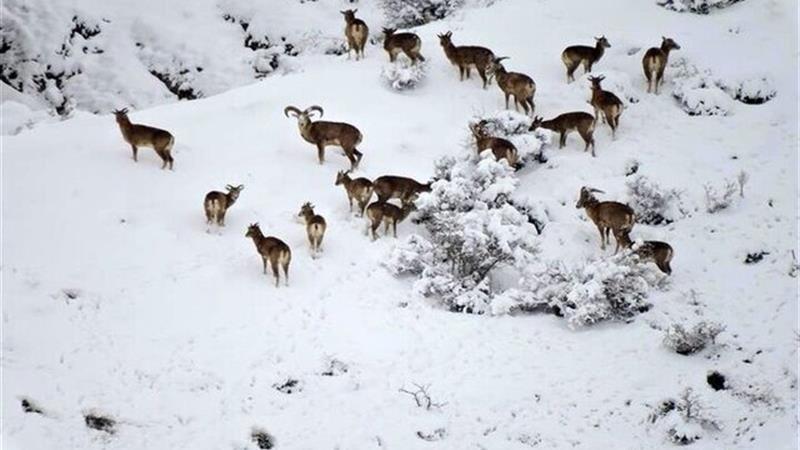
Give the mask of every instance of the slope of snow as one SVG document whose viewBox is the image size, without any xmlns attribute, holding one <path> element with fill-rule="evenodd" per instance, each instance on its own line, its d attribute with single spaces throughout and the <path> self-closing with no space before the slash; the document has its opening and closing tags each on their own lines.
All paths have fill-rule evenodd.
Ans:
<svg viewBox="0 0 800 450">
<path fill-rule="evenodd" d="M 201 100 L 168 104 L 132 113 L 132 120 L 168 129 L 176 136 L 175 172 L 160 171 L 155 153 L 144 148 L 136 165 L 111 116 L 76 112 L 71 120 L 42 124 L 3 139 L 3 280 L 2 437 L 7 448 L 166 448 L 251 449 L 250 430 L 264 429 L 276 438 L 278 448 L 670 448 L 664 432 L 647 419 L 657 404 L 691 386 L 714 409 L 722 429 L 706 432 L 694 448 L 792 448 L 796 447 L 797 279 L 788 275 L 797 240 L 797 44 L 796 6 L 776 1 L 741 3 L 708 16 L 677 14 L 642 0 L 606 2 L 505 0 L 418 28 L 428 62 L 427 78 L 417 89 L 399 94 L 388 89 L 379 75 L 387 57 L 380 46 L 370 45 L 364 62 L 316 53 L 297 57 L 296 70 Z M 626 106 L 615 142 L 604 124 L 595 132 L 598 158 L 589 157 L 574 134 L 564 150 L 550 149 L 550 162 L 520 170 L 521 194 L 545 202 L 550 220 L 540 238 L 543 258 L 574 262 L 601 256 L 596 228 L 573 206 L 581 185 L 605 189 L 604 198 L 626 201 L 625 164 L 638 159 L 639 171 L 665 187 L 680 189 L 690 215 L 664 227 L 636 225 L 635 237 L 669 241 L 676 250 L 670 289 L 650 298 L 655 308 L 628 324 L 609 324 L 575 332 L 553 315 L 483 316 L 450 313 L 411 294 L 411 280 L 394 278 L 381 266 L 394 240 L 369 241 L 363 220 L 350 215 L 344 190 L 334 184 L 336 172 L 349 166 L 341 152 L 330 147 L 325 165 L 317 165 L 315 148 L 300 139 L 295 122 L 282 116 L 285 105 L 323 105 L 326 119 L 349 121 L 363 131 L 361 175 L 373 178 L 387 173 L 429 179 L 435 157 L 464 151 L 470 117 L 502 108 L 502 95 L 494 84 L 484 92 L 476 79 L 461 83 L 440 49 L 435 34 L 452 29 L 455 44 L 483 44 L 508 57 L 507 69 L 529 73 L 537 82 L 537 114 L 548 118 L 570 110 L 590 111 L 586 77 L 567 86 L 559 54 L 563 48 L 605 32 L 612 45 L 594 72 L 612 74 L 640 100 Z M 670 70 L 661 96 L 645 94 L 640 62 L 644 49 L 657 44 L 663 33 L 683 45 L 678 54 L 733 79 L 764 73 L 774 78 L 778 96 L 762 106 L 736 104 L 730 117 L 689 117 L 670 95 Z M 257 220 L 265 233 L 283 238 L 294 251 L 289 288 L 274 289 L 244 231 Z M 726 326 L 718 347 L 691 357 L 674 354 L 661 344 L 668 324 L 710 319 Z M 207 234 L 202 209 L 203 195 L 228 183 L 246 185 L 220 234 Z M 705 213 L 703 185 L 734 178 L 742 169 L 750 175 L 744 196 L 718 215 Z M 312 201 L 329 223 L 321 259 L 312 260 L 297 212 L 304 201 Z M 173 35 L 200 54 L 228 51 L 217 28 L 207 28 L 188 36 Z M 91 2 L 92 14 L 125 16 L 132 23 L 147 23 L 161 3 L 123 11 L 111 2 Z M 416 383 L 426 385 L 438 406 L 426 411 L 400 390 Z M 93 411 L 118 420 L 114 435 L 86 428 L 82 416 Z M 204 3 L 196 9 L 184 5 L 149 23 L 193 17 L 212 7 Z M 722 371 L 736 389 L 712 391 L 705 381 L 708 371 Z M 301 391 L 287 394 L 273 388 L 291 378 L 300 380 Z M 20 407 L 22 397 L 35 401 L 46 414 L 25 414 Z M 748 252 L 769 251 L 759 264 L 742 264 Z M 333 360 L 346 364 L 346 372 L 324 375 Z M 338 39 L 340 15 L 322 35 Z M 134 88 L 158 96 L 162 88 L 149 82 Z M 398 229 L 401 239 L 415 229 L 406 221 Z M 347 3 L 324 2 L 331 15 Z M 760 403 L 746 394 L 767 392 Z M 367 7 L 366 21 L 379 20 Z"/>
</svg>

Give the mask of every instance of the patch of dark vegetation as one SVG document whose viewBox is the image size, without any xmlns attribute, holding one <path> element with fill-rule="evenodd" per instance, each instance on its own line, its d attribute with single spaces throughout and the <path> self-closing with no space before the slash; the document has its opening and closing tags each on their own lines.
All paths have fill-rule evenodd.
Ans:
<svg viewBox="0 0 800 450">
<path fill-rule="evenodd" d="M 754 264 L 759 262 L 762 261 L 765 256 L 770 254 L 769 252 L 763 251 L 757 251 L 759 252 L 748 253 L 744 261 L 745 264 Z"/>
<path fill-rule="evenodd" d="M 92 413 L 84 415 L 85 423 L 87 427 L 93 429 L 111 434 L 115 434 L 117 422 L 112 418 Z"/>
<path fill-rule="evenodd" d="M 701 15 L 707 15 L 716 9 L 724 9 L 744 0 L 659 0 L 655 3 L 667 9 L 678 12 L 689 12 Z"/>
<path fill-rule="evenodd" d="M 723 390 L 727 389 L 727 381 L 724 375 L 717 371 L 711 371 L 707 376 L 706 380 L 710 387 L 716 391 Z"/>
<path fill-rule="evenodd" d="M 63 295 L 68 299 L 71 300 L 77 299 L 80 295 L 81 293 L 79 290 L 75 289 L 68 288 L 62 290 Z"/>
<path fill-rule="evenodd" d="M 44 413 L 43 409 L 40 407 L 33 401 L 27 398 L 23 398 L 21 401 L 21 405 L 23 412 L 27 413 L 31 413 L 43 415 Z"/>
<path fill-rule="evenodd" d="M 288 378 L 285 382 L 273 384 L 273 388 L 285 394 L 291 394 L 303 391 L 302 390 L 302 384 L 298 379 Z"/>
<path fill-rule="evenodd" d="M 229 13 L 223 13 L 222 18 L 227 22 L 233 24 L 238 24 L 243 33 L 243 45 L 254 52 L 253 66 L 256 78 L 262 78 L 278 69 L 281 55 L 290 56 L 297 56 L 299 53 L 295 45 L 287 40 L 285 36 L 271 39 L 268 35 L 254 33 L 249 19 L 242 17 L 238 17 Z"/>
<path fill-rule="evenodd" d="M 275 438 L 264 430 L 260 429 L 254 429 L 251 433 L 251 440 L 256 444 L 259 449 L 267 450 L 275 447 Z"/>
<path fill-rule="evenodd" d="M 337 359 L 330 359 L 328 366 L 320 375 L 325 376 L 338 376 L 346 373 L 350 370 L 347 364 Z"/>
<path fill-rule="evenodd" d="M 445 428 L 438 428 L 430 432 L 417 431 L 417 436 L 421 439 L 426 441 L 431 442 L 439 441 L 443 439 L 447 436 L 447 432 Z"/>
<path fill-rule="evenodd" d="M 149 72 L 161 82 L 172 93 L 180 100 L 192 100 L 203 97 L 203 93 L 200 91 L 193 88 L 182 80 L 181 77 L 190 73 L 190 70 L 185 68 L 179 69 L 176 76 L 168 73 L 159 71 L 151 68 Z"/>
</svg>

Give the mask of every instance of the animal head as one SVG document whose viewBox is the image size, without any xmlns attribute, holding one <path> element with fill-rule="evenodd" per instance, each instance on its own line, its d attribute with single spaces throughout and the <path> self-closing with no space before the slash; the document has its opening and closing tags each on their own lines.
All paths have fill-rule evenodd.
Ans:
<svg viewBox="0 0 800 450">
<path fill-rule="evenodd" d="M 355 20 L 356 19 L 355 14 L 358 10 L 358 9 L 353 10 L 349 9 L 344 11 L 340 11 L 340 13 L 344 15 L 346 22 L 351 22 Z"/>
<path fill-rule="evenodd" d="M 128 108 L 122 108 L 124 109 L 114 110 L 113 112 L 115 116 L 116 121 L 119 122 L 125 122 L 129 120 L 127 116 L 128 110 L 129 112 Z"/>
<path fill-rule="evenodd" d="M 504 71 L 505 69 L 501 62 L 504 60 L 509 59 L 509 57 L 504 56 L 502 57 L 497 57 L 493 60 L 491 68 L 493 72 L 500 70 Z"/>
<path fill-rule="evenodd" d="M 229 195 L 231 196 L 233 200 L 237 199 L 240 193 L 244 188 L 244 186 L 242 185 L 234 186 L 230 184 L 226 185 L 227 190 Z"/>
<path fill-rule="evenodd" d="M 543 122 L 543 118 L 540 116 L 535 116 L 529 128 L 529 131 L 533 131 L 541 127 Z"/>
<path fill-rule="evenodd" d="M 601 83 L 605 78 L 605 76 L 601 75 L 596 77 L 592 76 L 589 76 L 588 79 L 591 83 L 592 85 L 592 89 L 601 89 Z"/>
<path fill-rule="evenodd" d="M 482 120 L 477 123 L 470 124 L 469 127 L 474 137 L 479 138 L 486 137 L 487 135 L 485 130 L 485 126 L 488 122 L 486 120 Z"/>
<path fill-rule="evenodd" d="M 314 216 L 314 205 L 309 202 L 305 202 L 301 207 L 301 209 L 299 213 L 298 212 L 298 217 L 302 217 L 310 215 Z"/>
<path fill-rule="evenodd" d="M 610 48 L 611 46 L 609 42 L 604 35 L 599 37 L 595 37 L 596 42 L 600 47 L 605 48 Z"/>
<path fill-rule="evenodd" d="M 448 31 L 445 33 L 441 34 L 437 34 L 438 37 L 440 41 L 440 46 L 445 47 L 452 45 L 452 41 L 451 39 L 452 35 L 452 31 Z"/>
<path fill-rule="evenodd" d="M 338 171 L 337 174 L 336 178 L 335 185 L 340 185 L 344 183 L 346 179 L 349 175 L 350 171 Z"/>
<path fill-rule="evenodd" d="M 383 28 L 382 30 L 385 36 L 388 37 L 394 34 L 397 30 L 396 28 Z"/>
<path fill-rule="evenodd" d="M 604 191 L 597 189 L 584 186 L 580 191 L 580 196 L 578 201 L 576 204 L 576 208 L 579 209 L 584 207 L 593 201 L 597 201 L 593 194 L 594 193 L 604 193 Z"/>
<path fill-rule="evenodd" d="M 285 117 L 293 117 L 297 118 L 298 124 L 301 128 L 308 126 L 311 122 L 312 115 L 315 111 L 319 113 L 319 117 L 322 117 L 324 113 L 323 109 L 319 106 L 313 105 L 301 111 L 296 107 L 292 106 L 287 106 L 284 111 Z"/>
<path fill-rule="evenodd" d="M 258 223 L 254 223 L 250 225 L 249 226 L 245 236 L 248 238 L 251 238 L 259 236 L 262 234 Z"/>
<path fill-rule="evenodd" d="M 662 49 L 671 50 L 678 50 L 681 48 L 673 39 L 662 36 Z"/>
</svg>

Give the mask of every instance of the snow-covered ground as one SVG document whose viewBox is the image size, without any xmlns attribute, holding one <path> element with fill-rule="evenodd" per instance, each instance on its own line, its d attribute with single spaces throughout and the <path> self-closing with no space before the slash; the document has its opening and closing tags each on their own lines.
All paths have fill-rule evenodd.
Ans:
<svg viewBox="0 0 800 450">
<path fill-rule="evenodd" d="M 116 24 L 103 57 L 131 63 L 122 70 L 100 62 L 85 66 L 87 108 L 77 106 L 67 121 L 42 121 L 40 99 L 14 94 L 3 84 L 3 132 L 34 125 L 2 140 L 2 448 L 251 449 L 254 428 L 274 436 L 278 448 L 455 448 L 671 448 L 666 431 L 677 415 L 651 421 L 661 402 L 691 390 L 719 427 L 706 424 L 693 448 L 797 448 L 797 278 L 789 275 L 797 248 L 797 4 L 790 1 L 744 1 L 706 16 L 672 12 L 645 0 L 586 1 L 500 0 L 485 8 L 468 6 L 446 19 L 418 27 L 428 77 L 416 89 L 395 93 L 380 77 L 387 58 L 380 44 L 369 45 L 363 62 L 318 50 L 304 52 L 258 83 L 224 91 L 252 80 L 242 75 L 251 52 L 218 16 L 220 5 L 242 9 L 246 2 L 140 2 L 128 4 L 80 0 L 78 9 Z M 334 183 L 336 172 L 350 166 L 339 150 L 329 148 L 325 165 L 317 165 L 315 148 L 300 139 L 295 121 L 282 115 L 285 105 L 323 105 L 326 119 L 351 122 L 363 132 L 361 176 L 404 175 L 427 181 L 437 157 L 464 153 L 470 118 L 503 109 L 502 95 L 495 84 L 483 91 L 476 77 L 460 84 L 435 35 L 451 29 L 455 44 L 482 44 L 507 57 L 505 68 L 530 74 L 537 83 L 536 113 L 549 118 L 569 110 L 591 111 L 586 77 L 567 85 L 559 53 L 567 44 L 592 44 L 592 36 L 605 34 L 612 46 L 594 68 L 629 98 L 615 141 L 604 124 L 595 133 L 598 157 L 591 158 L 572 134 L 565 149 L 548 148 L 549 161 L 520 169 L 518 195 L 544 204 L 549 220 L 539 240 L 541 259 L 576 263 L 601 256 L 596 229 L 574 205 L 583 184 L 607 191 L 601 198 L 628 201 L 626 169 L 635 158 L 640 173 L 665 188 L 681 190 L 683 216 L 667 226 L 636 225 L 635 237 L 668 241 L 676 250 L 668 289 L 651 294 L 652 309 L 628 323 L 610 323 L 574 330 L 553 315 L 472 315 L 447 312 L 434 300 L 413 296 L 410 278 L 394 278 L 382 265 L 396 242 L 389 237 L 373 242 L 364 235 L 365 222 L 349 213 L 345 191 Z M 143 148 L 135 165 L 111 115 L 83 112 L 167 102 L 175 98 L 139 64 L 127 33 L 155 29 L 152 35 L 186 45 L 175 52 L 209 59 L 204 80 L 216 95 L 134 111 L 131 120 L 167 129 L 175 135 L 175 172 L 161 171 L 155 153 Z M 778 94 L 761 106 L 733 102 L 728 116 L 689 116 L 672 96 L 674 68 L 668 68 L 661 96 L 646 94 L 640 65 L 644 49 L 657 45 L 664 34 L 682 45 L 670 58 L 684 58 L 732 84 L 767 75 Z M 268 2 L 245 14 L 261 17 L 280 34 L 316 36 L 310 42 L 340 42 L 346 0 L 312 2 Z M 281 237 L 293 250 L 289 287 L 276 289 L 264 274 L 252 242 L 244 236 L 248 224 L 258 221 L 265 233 Z M 693 356 L 676 355 L 661 342 L 670 324 L 690 326 L 705 319 L 726 326 L 713 347 Z M 246 185 L 220 234 L 207 234 L 202 205 L 205 193 L 230 183 Z M 312 260 L 297 212 L 309 200 L 329 222 L 322 258 Z M 704 184 L 720 187 L 743 171 L 749 175 L 743 196 L 718 214 L 706 213 Z M 377 37 L 383 20 L 378 7 L 364 0 L 356 5 Z M 87 428 L 84 415 L 99 414 L 117 420 L 114 434 Z M 413 391 L 415 384 L 426 385 L 436 408 L 421 408 L 401 388 Z M 31 39 L 47 34 L 46 18 L 28 16 Z M 706 380 L 711 370 L 725 374 L 729 389 L 713 391 Z M 419 229 L 408 220 L 398 227 L 400 240 Z M 227 74 L 216 54 L 240 59 Z M 760 263 L 743 264 L 747 254 L 768 251 Z M 289 21 L 269 9 L 280 4 L 293 12 Z M 291 394 L 275 389 L 290 379 L 299 380 Z M 22 400 L 36 404 L 44 414 L 24 413 Z"/>
</svg>

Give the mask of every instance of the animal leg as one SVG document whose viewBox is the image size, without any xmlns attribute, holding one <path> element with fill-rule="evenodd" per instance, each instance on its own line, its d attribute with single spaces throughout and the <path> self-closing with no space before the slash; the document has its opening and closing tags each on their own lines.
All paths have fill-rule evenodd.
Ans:
<svg viewBox="0 0 800 450">
<path fill-rule="evenodd" d="M 318 160 L 321 166 L 324 162 L 324 154 L 325 148 L 324 144 L 317 144 L 318 154 Z"/>
<path fill-rule="evenodd" d="M 275 288 L 279 287 L 279 271 L 278 262 L 276 261 L 271 261 L 270 263 L 275 281 Z"/>
<path fill-rule="evenodd" d="M 509 99 L 510 95 L 509 93 L 505 93 L 505 109 L 508 109 L 509 107 Z"/>
<path fill-rule="evenodd" d="M 138 147 L 132 144 L 131 145 L 133 157 L 133 161 L 138 162 Z"/>
<path fill-rule="evenodd" d="M 605 243 L 604 230 L 602 226 L 598 225 L 597 228 L 601 238 L 601 249 L 604 250 L 605 250 Z"/>
<path fill-rule="evenodd" d="M 563 148 L 566 144 L 566 139 L 567 135 L 566 132 L 561 132 L 560 135 L 559 148 Z"/>
<path fill-rule="evenodd" d="M 266 274 L 267 274 L 267 262 L 268 262 L 266 257 L 262 257 L 263 267 L 263 273 Z"/>
<path fill-rule="evenodd" d="M 489 83 L 489 81 L 486 74 L 486 69 L 484 68 L 478 68 L 477 70 L 483 82 L 483 88 L 486 89 Z"/>
</svg>

